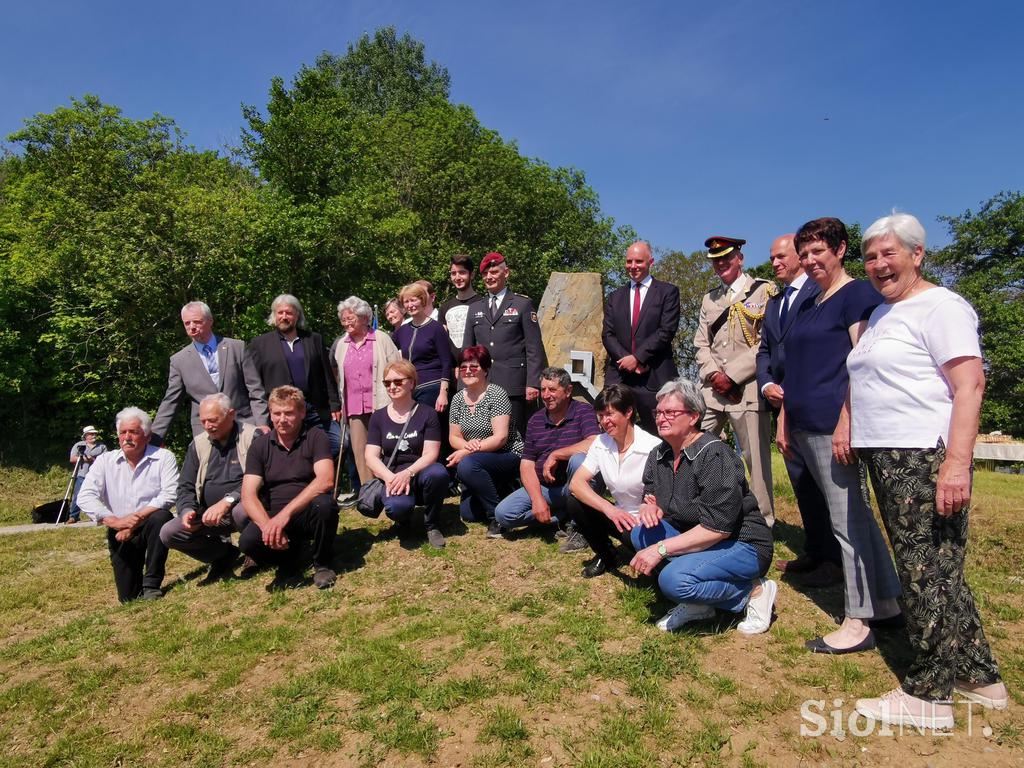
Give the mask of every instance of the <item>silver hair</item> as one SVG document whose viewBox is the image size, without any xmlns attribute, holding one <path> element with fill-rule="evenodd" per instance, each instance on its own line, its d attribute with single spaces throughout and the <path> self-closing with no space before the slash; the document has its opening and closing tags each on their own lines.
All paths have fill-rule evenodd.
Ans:
<svg viewBox="0 0 1024 768">
<path fill-rule="evenodd" d="M 864 254 L 870 241 L 880 237 L 893 236 L 897 238 L 905 248 L 912 251 L 919 246 L 923 249 L 925 245 L 926 237 L 925 229 L 914 215 L 894 211 L 891 215 L 880 218 L 870 225 L 863 233 L 861 245 L 861 253 Z"/>
<path fill-rule="evenodd" d="M 146 435 L 151 435 L 151 430 L 152 422 L 151 418 L 147 412 L 134 406 L 130 406 L 123 409 L 116 414 L 115 421 L 116 432 L 120 432 L 120 426 L 122 422 L 135 420 L 139 421 L 141 428 Z"/>
<path fill-rule="evenodd" d="M 226 415 L 232 408 L 232 404 L 230 399 L 224 392 L 219 392 L 206 395 L 200 402 L 200 407 L 208 403 L 214 403 L 218 405 L 222 415 Z"/>
<path fill-rule="evenodd" d="M 198 309 L 202 312 L 204 319 L 211 320 L 213 319 L 212 311 L 206 303 L 201 301 L 192 301 L 185 304 L 181 309 L 182 316 L 187 310 Z"/>
<path fill-rule="evenodd" d="M 372 309 L 367 302 L 355 296 L 351 296 L 337 304 L 337 311 L 340 322 L 343 311 L 350 311 L 359 316 L 365 319 L 369 322 L 372 321 L 373 314 Z"/>
<path fill-rule="evenodd" d="M 272 301 L 270 313 L 266 319 L 266 323 L 271 326 L 276 326 L 275 316 L 275 312 L 278 305 L 283 304 L 288 304 L 296 311 L 297 317 L 297 327 L 301 328 L 305 328 L 306 324 L 305 316 L 301 304 L 297 298 L 290 294 L 280 294 Z"/>
<path fill-rule="evenodd" d="M 563 368 L 551 366 L 543 369 L 540 375 L 540 379 L 544 380 L 557 382 L 560 387 L 564 389 L 572 389 L 572 381 L 569 373 Z"/>
<path fill-rule="evenodd" d="M 668 397 L 673 396 L 679 399 L 687 410 L 697 414 L 702 418 L 706 410 L 706 405 L 702 394 L 700 385 L 692 380 L 684 378 L 678 378 L 666 382 L 657 393 L 656 398 L 659 402 Z"/>
</svg>

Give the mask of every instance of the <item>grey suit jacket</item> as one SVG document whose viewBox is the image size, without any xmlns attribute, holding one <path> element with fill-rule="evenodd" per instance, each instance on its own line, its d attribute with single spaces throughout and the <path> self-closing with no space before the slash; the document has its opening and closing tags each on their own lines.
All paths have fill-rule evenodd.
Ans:
<svg viewBox="0 0 1024 768">
<path fill-rule="evenodd" d="M 245 420 L 252 416 L 252 404 L 265 398 L 259 378 L 254 372 L 243 368 L 245 345 L 241 340 L 223 337 L 218 345 L 217 354 L 221 385 L 217 388 L 192 342 L 171 356 L 169 369 L 167 390 L 159 407 L 152 427 L 153 439 L 158 444 L 164 440 L 179 405 L 184 402 L 191 401 L 191 418 L 192 434 L 196 435 L 203 431 L 199 418 L 199 404 L 206 395 L 222 392 L 229 397 L 238 417 Z"/>
</svg>

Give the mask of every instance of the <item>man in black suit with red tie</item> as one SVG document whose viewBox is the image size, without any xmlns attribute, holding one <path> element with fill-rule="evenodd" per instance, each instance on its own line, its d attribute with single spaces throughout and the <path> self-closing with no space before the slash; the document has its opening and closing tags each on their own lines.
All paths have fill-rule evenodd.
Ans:
<svg viewBox="0 0 1024 768">
<path fill-rule="evenodd" d="M 820 292 L 818 284 L 809 278 L 802 267 L 794 243 L 794 234 L 787 234 L 774 239 L 770 251 L 770 262 L 776 277 L 786 287 L 780 294 L 770 299 L 766 307 L 759 349 L 756 358 L 756 378 L 760 392 L 776 412 L 782 407 L 784 394 L 785 352 L 786 338 L 802 308 L 813 301 Z M 840 547 L 832 529 L 826 500 L 799 453 L 794 453 L 792 458 L 784 458 L 805 531 L 805 553 L 790 561 L 776 561 L 776 566 L 788 576 L 793 575 L 806 587 L 827 586 L 841 581 L 842 572 Z"/>
<path fill-rule="evenodd" d="M 653 415 L 657 392 L 664 383 L 678 376 L 673 354 L 672 342 L 678 329 L 680 310 L 679 290 L 676 286 L 653 278 L 650 274 L 653 258 L 649 244 L 638 240 L 627 249 L 625 267 L 631 283 L 614 291 L 609 297 L 605 306 L 602 339 L 608 354 L 604 384 L 624 383 L 634 392 L 640 425 L 653 435 L 657 435 Z"/>
</svg>

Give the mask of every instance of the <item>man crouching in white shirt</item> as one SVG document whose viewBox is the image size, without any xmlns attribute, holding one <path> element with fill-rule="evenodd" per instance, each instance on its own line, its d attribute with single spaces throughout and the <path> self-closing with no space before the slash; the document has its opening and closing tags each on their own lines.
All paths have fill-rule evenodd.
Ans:
<svg viewBox="0 0 1024 768">
<path fill-rule="evenodd" d="M 99 524 L 106 526 L 109 551 L 119 600 L 123 603 L 138 598 L 153 600 L 163 597 L 161 588 L 168 551 L 159 536 L 161 527 L 172 518 L 170 510 L 175 501 L 178 473 L 175 457 L 166 449 L 150 446 L 151 418 L 139 408 L 127 407 L 116 415 L 116 426 L 120 450 L 105 453 L 96 459 L 79 494 L 79 507 Z"/>
</svg>

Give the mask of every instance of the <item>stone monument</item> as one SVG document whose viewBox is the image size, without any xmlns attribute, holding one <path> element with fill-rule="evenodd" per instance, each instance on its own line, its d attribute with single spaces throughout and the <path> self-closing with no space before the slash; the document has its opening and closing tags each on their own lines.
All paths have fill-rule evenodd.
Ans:
<svg viewBox="0 0 1024 768">
<path fill-rule="evenodd" d="M 584 395 L 592 402 L 603 387 L 605 362 L 607 357 L 601 338 L 603 319 L 603 291 L 600 274 L 591 272 L 577 273 L 552 272 L 538 309 L 538 317 L 549 365 L 563 367 L 569 372 L 577 386 L 577 392 Z"/>
</svg>

